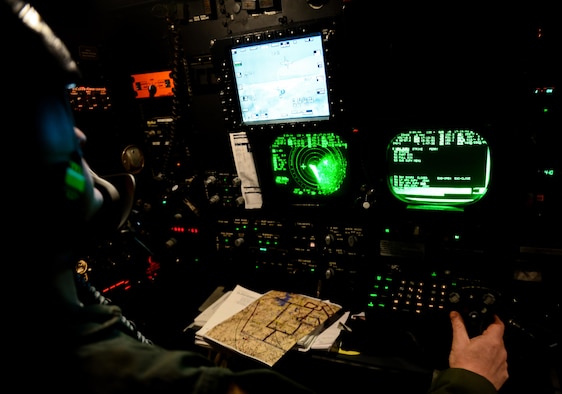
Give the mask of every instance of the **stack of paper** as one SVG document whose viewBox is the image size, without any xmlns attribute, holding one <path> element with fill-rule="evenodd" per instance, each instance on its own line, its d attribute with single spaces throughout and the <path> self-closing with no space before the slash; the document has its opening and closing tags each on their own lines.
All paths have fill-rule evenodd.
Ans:
<svg viewBox="0 0 562 394">
<path fill-rule="evenodd" d="M 240 286 L 226 293 L 195 319 L 201 321 L 203 313 L 207 313 L 207 320 L 196 333 L 196 343 L 202 346 L 206 346 L 227 348 L 272 366 L 290 349 L 297 348 L 302 351 L 313 349 L 329 349 L 339 335 L 340 330 L 338 322 L 345 323 L 349 313 L 344 314 L 340 305 L 303 295 L 272 290 L 263 295 Z"/>
<path fill-rule="evenodd" d="M 259 298 L 261 294 L 238 285 L 233 290 L 225 293 L 217 300 L 197 317 L 194 322 L 198 322 L 203 323 L 195 334 L 195 343 L 201 346 L 210 347 L 209 343 L 205 340 L 204 336 L 211 328 L 225 320 L 241 310 L 252 302 Z"/>
</svg>

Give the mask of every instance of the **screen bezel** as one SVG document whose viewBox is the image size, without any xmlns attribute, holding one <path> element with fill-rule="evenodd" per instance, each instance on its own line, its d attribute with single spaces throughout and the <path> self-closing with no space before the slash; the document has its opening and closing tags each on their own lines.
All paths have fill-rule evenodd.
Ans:
<svg viewBox="0 0 562 394">
<path fill-rule="evenodd" d="M 328 85 L 329 76 L 327 66 L 323 36 L 319 30 L 287 37 L 240 43 L 229 48 L 228 55 L 234 83 L 234 92 L 241 125 L 246 126 L 275 125 L 297 123 L 326 121 L 330 119 L 332 114 L 332 109 L 330 105 L 330 93 Z M 260 117 L 253 120 L 245 115 L 247 106 L 243 104 L 245 95 L 244 86 L 239 83 L 237 68 L 240 54 L 259 51 L 266 56 L 277 48 L 283 51 L 293 50 L 298 42 L 314 39 L 318 50 L 318 57 L 315 68 L 308 67 L 303 79 L 316 78 L 318 88 L 316 94 L 323 95 L 318 106 L 321 112 L 317 114 L 295 113 L 292 117 L 289 112 L 271 118 L 267 116 L 267 111 Z M 271 84 L 284 81 L 276 78 L 281 67 L 274 69 L 265 66 L 265 69 L 271 71 L 263 74 L 269 74 L 264 84 Z M 266 93 L 255 101 L 264 102 Z M 285 93 L 284 88 L 275 87 L 281 91 L 280 95 Z M 313 76 L 313 71 L 317 71 Z M 306 99 L 310 101 L 310 96 Z"/>
<path fill-rule="evenodd" d="M 492 148 L 490 143 L 483 134 L 474 128 L 466 127 L 459 127 L 455 128 L 410 128 L 398 131 L 389 139 L 386 151 L 386 181 L 390 194 L 397 200 L 407 204 L 407 209 L 440 210 L 464 210 L 464 208 L 477 204 L 490 193 L 493 161 L 492 158 Z M 456 198 L 452 193 L 450 198 L 444 197 L 431 197 L 431 195 L 421 195 L 417 197 L 412 194 L 400 194 L 396 193 L 395 188 L 391 180 L 392 176 L 392 165 L 390 156 L 392 153 L 392 141 L 400 135 L 414 133 L 418 133 L 439 132 L 440 131 L 449 131 L 457 134 L 468 131 L 476 133 L 485 143 L 487 154 L 485 166 L 486 167 L 485 182 L 482 188 L 486 190 L 480 194 L 471 194 L 471 198 L 463 194 L 459 193 Z M 454 187 L 449 188 L 454 190 Z"/>
<path fill-rule="evenodd" d="M 286 207 L 302 207 L 306 208 L 319 207 L 342 206 L 342 203 L 349 202 L 351 189 L 354 182 L 353 176 L 355 165 L 354 159 L 355 153 L 354 148 L 354 144 L 350 135 L 329 129 L 319 130 L 310 129 L 310 130 L 280 132 L 270 133 L 253 132 L 248 134 L 254 147 L 261 147 L 258 149 L 254 149 L 254 156 L 257 164 L 260 169 L 259 174 L 265 206 Z M 271 147 L 278 138 L 283 135 L 292 136 L 309 133 L 312 134 L 333 134 L 347 145 L 345 156 L 347 166 L 345 175 L 339 188 L 336 192 L 329 194 L 319 194 L 315 195 L 305 194 L 301 195 L 293 194 L 290 188 L 276 185 L 275 180 L 275 172 L 273 167 Z M 296 183 L 291 179 L 291 184 Z"/>
<path fill-rule="evenodd" d="M 260 132 L 273 133 L 302 128 L 309 130 L 322 130 L 326 128 L 326 124 L 332 128 L 342 123 L 347 114 L 344 98 L 339 86 L 339 70 L 337 58 L 340 47 L 338 38 L 337 19 L 331 18 L 326 18 L 296 23 L 289 26 L 279 26 L 249 31 L 238 35 L 220 38 L 211 40 L 211 58 L 216 75 L 219 88 L 219 97 L 221 108 L 221 115 L 227 130 L 241 130 L 249 132 Z M 330 111 L 330 119 L 319 121 L 314 120 L 253 125 L 243 125 L 235 87 L 233 64 L 230 59 L 230 48 L 255 43 L 272 41 L 320 33 L 324 50 L 325 71 L 327 76 L 328 96 Z"/>
</svg>

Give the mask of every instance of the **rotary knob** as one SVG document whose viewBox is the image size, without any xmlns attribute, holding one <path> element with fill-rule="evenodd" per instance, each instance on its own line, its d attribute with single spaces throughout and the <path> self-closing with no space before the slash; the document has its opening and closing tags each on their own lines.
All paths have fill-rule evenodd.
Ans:
<svg viewBox="0 0 562 394">
<path fill-rule="evenodd" d="M 334 243 L 335 241 L 335 236 L 331 233 L 329 234 L 327 234 L 324 239 L 325 239 L 325 242 L 328 246 Z"/>
<path fill-rule="evenodd" d="M 358 237 L 355 235 L 350 235 L 347 239 L 347 241 L 348 245 L 352 248 L 356 246 L 358 242 Z"/>
</svg>

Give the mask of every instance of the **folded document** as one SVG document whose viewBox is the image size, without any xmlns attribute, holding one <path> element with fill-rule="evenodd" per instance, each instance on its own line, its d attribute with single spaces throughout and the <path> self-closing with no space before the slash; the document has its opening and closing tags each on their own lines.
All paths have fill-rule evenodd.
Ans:
<svg viewBox="0 0 562 394">
<path fill-rule="evenodd" d="M 340 305 L 303 295 L 274 290 L 261 294 L 237 285 L 232 291 L 225 293 L 194 320 L 203 326 L 194 334 L 196 343 L 203 346 L 222 347 L 230 349 L 271 366 L 277 362 L 286 352 L 293 348 L 305 351 L 312 349 L 329 349 L 339 335 L 339 322 L 345 323 L 348 313 L 344 313 Z M 206 313 L 207 320 L 203 324 L 202 315 Z"/>
</svg>

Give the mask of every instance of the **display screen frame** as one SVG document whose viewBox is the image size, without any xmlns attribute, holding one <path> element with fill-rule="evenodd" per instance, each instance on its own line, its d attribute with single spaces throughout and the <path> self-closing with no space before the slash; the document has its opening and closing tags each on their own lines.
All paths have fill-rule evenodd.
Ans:
<svg viewBox="0 0 562 394">
<path fill-rule="evenodd" d="M 322 32 L 316 31 L 310 33 L 281 38 L 235 45 L 229 51 L 229 59 L 234 75 L 236 101 L 241 118 L 241 125 L 249 126 L 272 124 L 297 123 L 315 121 L 328 121 L 331 116 L 331 110 L 328 83 L 328 76 Z"/>
<path fill-rule="evenodd" d="M 490 143 L 481 133 L 471 128 L 437 128 L 415 129 L 411 128 L 394 133 L 387 146 L 386 159 L 387 171 L 386 178 L 389 191 L 394 198 L 406 204 L 409 209 L 441 210 L 461 210 L 477 203 L 489 194 L 492 182 L 492 149 Z"/>
<path fill-rule="evenodd" d="M 345 99 L 339 86 L 339 70 L 337 58 L 340 48 L 337 31 L 338 18 L 322 18 L 292 24 L 288 26 L 284 25 L 249 31 L 238 35 L 212 39 L 210 48 L 211 58 L 218 84 L 221 113 L 226 128 L 230 131 L 237 131 L 277 133 L 289 130 L 325 130 L 327 123 L 332 129 L 343 122 L 346 114 Z M 234 66 L 231 56 L 232 49 L 303 38 L 312 36 L 321 36 L 323 64 L 323 71 L 325 75 L 329 115 L 311 116 L 294 119 L 290 117 L 284 119 L 249 122 L 243 120 L 237 89 Z"/>
<path fill-rule="evenodd" d="M 254 151 L 264 198 L 264 202 L 267 206 L 284 207 L 322 207 L 339 206 L 350 198 L 350 194 L 354 180 L 352 176 L 355 165 L 354 160 L 354 145 L 350 135 L 327 129 L 325 131 L 313 130 L 291 131 L 276 133 L 250 133 L 249 136 L 255 146 L 262 147 Z"/>
</svg>

